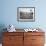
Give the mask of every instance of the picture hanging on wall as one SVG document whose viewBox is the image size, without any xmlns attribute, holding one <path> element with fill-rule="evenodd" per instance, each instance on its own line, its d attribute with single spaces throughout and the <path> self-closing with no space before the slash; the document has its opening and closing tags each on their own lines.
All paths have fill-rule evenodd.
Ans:
<svg viewBox="0 0 46 46">
<path fill-rule="evenodd" d="M 35 20 L 35 7 L 18 7 L 17 10 L 17 20 L 21 22 L 34 22 Z"/>
</svg>

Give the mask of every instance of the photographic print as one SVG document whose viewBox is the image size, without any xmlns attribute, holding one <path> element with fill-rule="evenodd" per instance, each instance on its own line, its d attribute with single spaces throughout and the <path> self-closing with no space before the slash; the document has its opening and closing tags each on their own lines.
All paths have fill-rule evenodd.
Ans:
<svg viewBox="0 0 46 46">
<path fill-rule="evenodd" d="M 27 21 L 31 22 L 35 21 L 35 7 L 18 7 L 17 10 L 17 20 L 20 21 L 25 22 L 29 22 Z"/>
</svg>

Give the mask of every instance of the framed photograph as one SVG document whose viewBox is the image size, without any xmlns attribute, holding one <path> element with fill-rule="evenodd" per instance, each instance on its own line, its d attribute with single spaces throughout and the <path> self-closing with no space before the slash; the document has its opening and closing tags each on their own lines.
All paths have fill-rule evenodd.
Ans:
<svg viewBox="0 0 46 46">
<path fill-rule="evenodd" d="M 17 20 L 23 22 L 34 22 L 35 20 L 35 7 L 18 7 L 17 10 Z"/>
</svg>

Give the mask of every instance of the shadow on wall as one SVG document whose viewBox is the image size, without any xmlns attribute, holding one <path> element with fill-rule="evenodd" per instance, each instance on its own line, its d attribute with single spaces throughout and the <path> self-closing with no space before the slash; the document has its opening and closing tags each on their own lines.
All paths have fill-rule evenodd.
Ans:
<svg viewBox="0 0 46 46">
<path fill-rule="evenodd" d="M 4 24 L 0 24 L 0 43 L 2 43 L 2 36 L 4 35 L 1 33 L 7 31 L 3 29 L 6 28 Z"/>
</svg>

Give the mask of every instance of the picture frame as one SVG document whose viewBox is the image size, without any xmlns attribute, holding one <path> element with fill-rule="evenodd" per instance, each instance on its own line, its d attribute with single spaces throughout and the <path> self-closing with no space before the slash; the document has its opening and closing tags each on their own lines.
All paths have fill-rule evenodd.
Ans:
<svg viewBox="0 0 46 46">
<path fill-rule="evenodd" d="M 24 22 L 34 22 L 35 20 L 35 7 L 18 7 L 17 10 L 17 21 Z"/>
</svg>

